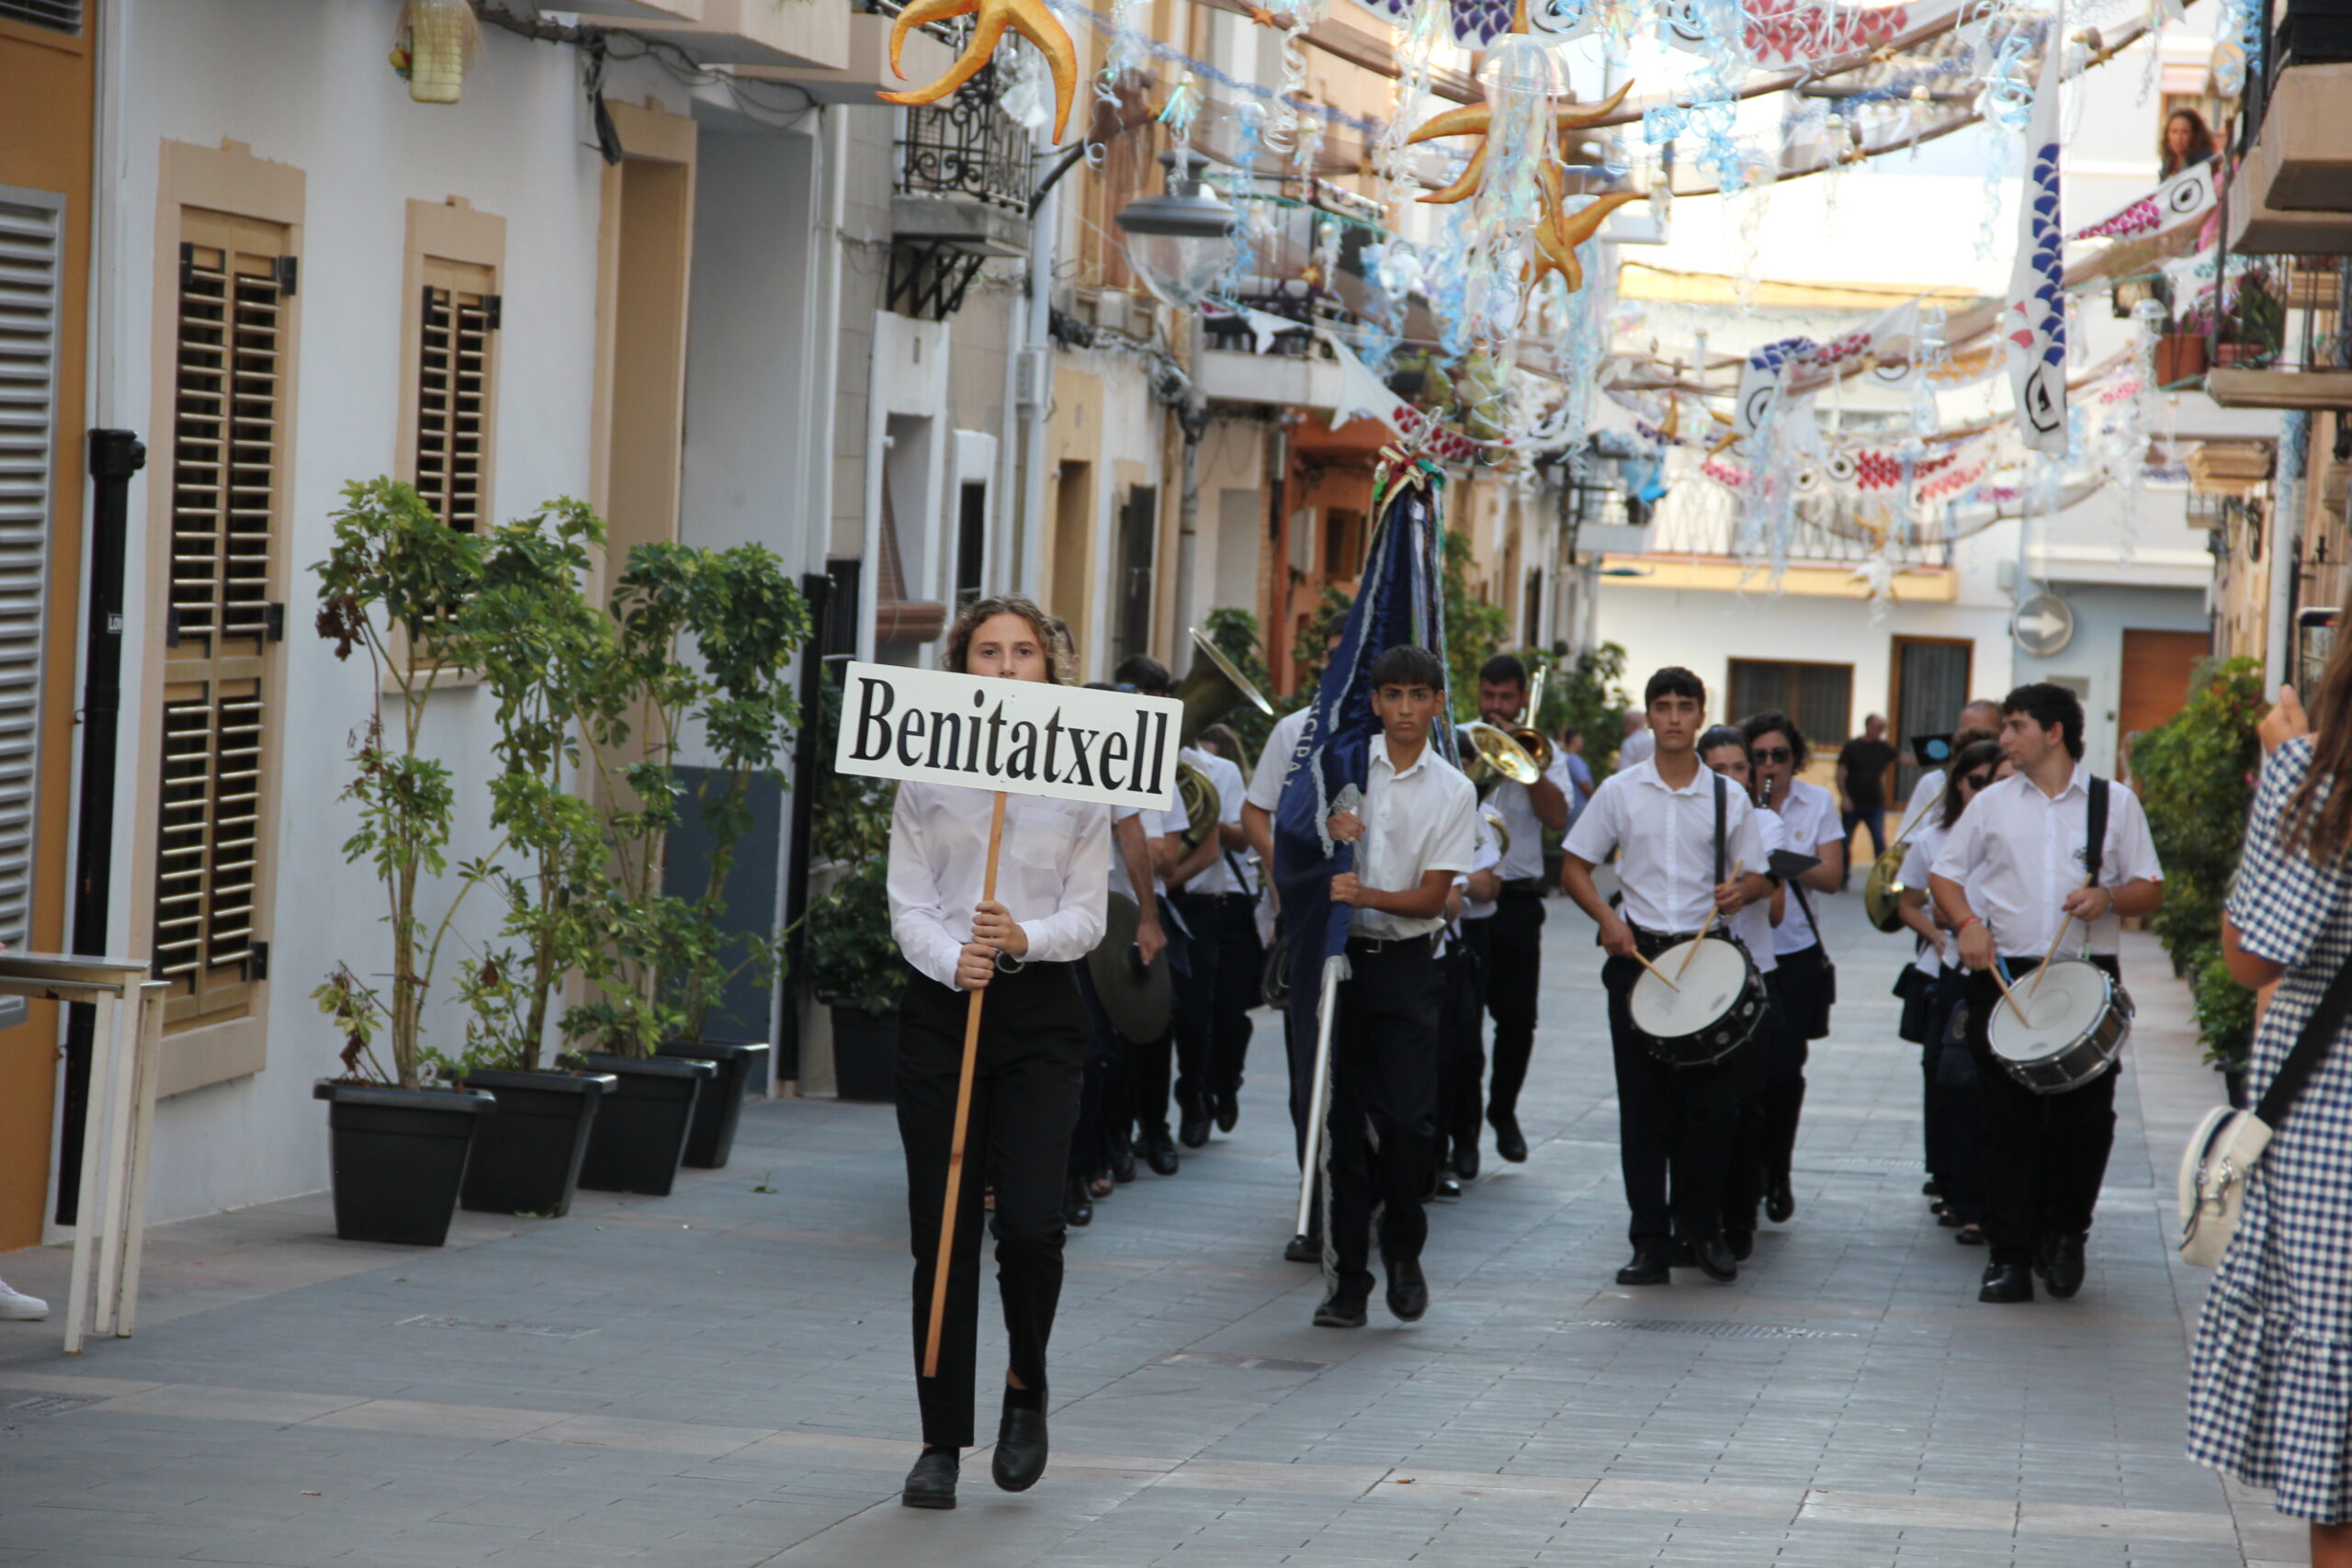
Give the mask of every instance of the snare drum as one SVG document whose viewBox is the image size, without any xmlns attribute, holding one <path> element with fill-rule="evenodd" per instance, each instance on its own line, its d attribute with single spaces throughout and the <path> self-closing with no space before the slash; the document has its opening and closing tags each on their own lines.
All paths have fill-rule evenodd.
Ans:
<svg viewBox="0 0 2352 1568">
<path fill-rule="evenodd" d="M 1679 943 L 1657 954 L 1653 961 L 1675 987 L 1646 969 L 1637 977 L 1629 998 L 1629 1010 L 1635 1032 L 1649 1054 L 1672 1067 L 1712 1066 L 1746 1043 L 1760 1024 L 1768 1000 L 1764 981 L 1746 950 L 1727 938 L 1710 937 Z"/>
<path fill-rule="evenodd" d="M 2018 1008 L 2002 999 L 1993 1003 L 1986 1034 L 1993 1055 L 2014 1080 L 2039 1094 L 2060 1094 L 2088 1084 L 2113 1066 L 2129 1039 L 2132 1011 L 2129 998 L 2104 969 L 2083 958 L 2057 960 L 2037 972 L 2017 977 L 2010 987 Z"/>
</svg>

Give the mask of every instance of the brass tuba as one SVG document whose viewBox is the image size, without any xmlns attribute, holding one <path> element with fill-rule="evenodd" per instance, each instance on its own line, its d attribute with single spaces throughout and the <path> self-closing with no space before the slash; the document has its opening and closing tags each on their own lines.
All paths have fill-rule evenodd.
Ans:
<svg viewBox="0 0 2352 1568">
<path fill-rule="evenodd" d="M 1458 725 L 1457 735 L 1462 743 L 1463 771 L 1483 796 L 1506 777 L 1523 784 L 1533 784 L 1543 775 L 1534 760 L 1511 732 L 1479 720 Z"/>
<path fill-rule="evenodd" d="M 1217 828 L 1222 813 L 1221 796 L 1214 782 L 1204 770 L 1180 759 L 1177 764 L 1177 787 L 1179 801 L 1186 815 L 1187 824 L 1179 836 L 1183 855 L 1188 858 Z"/>
<path fill-rule="evenodd" d="M 1271 704 L 1199 628 L 1189 632 L 1196 655 L 1175 694 L 1184 708 L 1179 743 L 1189 747 L 1202 730 L 1239 706 L 1248 705 L 1270 718 L 1273 712 Z M 1246 773 L 1250 766 L 1248 759 L 1232 759 Z"/>
</svg>

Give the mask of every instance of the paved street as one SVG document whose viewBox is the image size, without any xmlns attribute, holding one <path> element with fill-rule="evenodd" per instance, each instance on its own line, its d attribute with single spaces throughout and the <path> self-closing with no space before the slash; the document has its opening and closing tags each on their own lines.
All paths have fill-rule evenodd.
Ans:
<svg viewBox="0 0 2352 1568">
<path fill-rule="evenodd" d="M 1983 1251 L 1955 1247 L 1919 1198 L 1917 1052 L 1894 1041 L 1895 941 L 1866 931 L 1850 898 L 1831 901 L 1842 972 L 1838 1035 L 1815 1053 L 1792 1224 L 1767 1228 L 1736 1286 L 1681 1270 L 1667 1290 L 1614 1288 L 1625 1249 L 1610 1076 L 1589 924 L 1553 904 L 1544 1030 L 1524 1117 L 1533 1158 L 1488 1171 L 1432 1222 L 1430 1315 L 1346 1333 L 1310 1327 L 1319 1276 L 1280 1258 L 1294 1190 L 1278 1043 L 1262 1029 L 1241 1125 L 1164 1180 L 1144 1174 L 1075 1235 L 1053 1359 L 1055 1463 L 1033 1494 L 999 1495 L 969 1456 L 959 1512 L 922 1515 L 895 1502 L 913 1446 L 899 1152 L 887 1109 L 803 1100 L 752 1108 L 731 1170 L 692 1174 L 669 1201 L 584 1199 L 565 1222 L 461 1220 L 448 1249 L 428 1253 L 334 1242 L 322 1196 L 169 1228 L 153 1238 L 140 1336 L 64 1360 L 55 1325 L 0 1325 L 0 1562 L 87 1568 L 174 1561 L 303 1565 L 850 1565 L 1435 1564 L 1444 1568 L 1735 1564 L 2196 1568 L 2301 1561 L 2300 1530 L 2180 1458 L 2185 1326 L 2202 1280 L 2174 1266 L 2165 1241 L 2172 1162 L 2187 1124 L 2219 1089 L 2195 1063 L 2183 994 L 2144 937 L 2129 959 L 2142 1017 L 2086 1288 L 2076 1301 L 1995 1309 L 1973 1299 Z M 0 1257 L 0 1274 L 62 1301 L 63 1253 Z"/>
</svg>

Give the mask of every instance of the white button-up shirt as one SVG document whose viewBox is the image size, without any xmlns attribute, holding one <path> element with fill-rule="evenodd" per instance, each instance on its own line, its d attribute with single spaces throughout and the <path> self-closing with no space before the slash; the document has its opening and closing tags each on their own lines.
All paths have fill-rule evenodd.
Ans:
<svg viewBox="0 0 2352 1568">
<path fill-rule="evenodd" d="M 1246 796 L 1246 802 L 1270 813 L 1277 811 L 1283 786 L 1287 777 L 1292 755 L 1311 710 L 1311 704 L 1279 718 L 1272 728 L 1251 776 Z"/>
<path fill-rule="evenodd" d="M 1201 769 L 1215 784 L 1220 802 L 1219 823 L 1238 826 L 1247 788 L 1238 764 L 1226 758 L 1189 746 L 1180 750 L 1180 760 Z M 1217 858 L 1186 885 L 1185 892 L 1206 896 L 1235 894 L 1255 895 L 1257 883 L 1247 860 L 1248 852 L 1220 845 Z"/>
<path fill-rule="evenodd" d="M 1375 736 L 1371 743 L 1368 788 L 1360 814 L 1364 830 L 1355 845 L 1355 875 L 1365 887 L 1391 893 L 1417 890 L 1429 871 L 1467 874 L 1474 863 L 1476 815 L 1476 791 L 1463 774 L 1426 743 L 1413 763 L 1399 772 L 1393 763 L 1385 737 Z M 1414 919 L 1358 908 L 1350 922 L 1355 935 L 1381 939 L 1410 938 L 1432 931 L 1443 925 L 1442 916 Z"/>
<path fill-rule="evenodd" d="M 899 785 L 892 820 L 887 877 L 893 933 L 909 963 L 929 977 L 953 987 L 960 949 L 971 940 L 973 916 L 983 891 L 994 794 L 989 790 L 909 781 Z M 995 896 L 1028 936 L 1026 961 L 1052 962 L 1081 959 L 1101 941 L 1105 926 L 1111 808 L 1103 805 L 1013 794 L 1007 798 Z"/>
<path fill-rule="evenodd" d="M 1759 973 L 1772 973 L 1777 967 L 1778 934 L 1799 919 L 1793 890 L 1788 893 L 1782 925 L 1776 927 L 1771 923 L 1771 902 L 1769 897 L 1747 905 L 1727 920 L 1730 930 L 1750 954 Z M 1768 858 L 1775 850 L 1798 847 L 1790 836 L 1782 818 L 1774 811 L 1758 809 L 1753 817 L 1763 853 Z"/>
<path fill-rule="evenodd" d="M 1616 771 L 1622 774 L 1638 763 L 1654 760 L 1656 741 L 1655 733 L 1645 728 L 1622 739 L 1618 754 Z"/>
<path fill-rule="evenodd" d="M 1825 788 L 1803 780 L 1792 780 L 1782 799 L 1774 803 L 1784 832 L 1784 847 L 1803 855 L 1819 856 L 1821 846 L 1841 842 L 1841 818 L 1834 795 Z M 1794 886 L 1789 890 L 1783 922 L 1771 932 L 1775 953 L 1789 955 L 1817 944 L 1820 935 L 1807 919 Z M 1804 898 L 1816 901 L 1826 896 L 1815 889 L 1806 888 Z"/>
<path fill-rule="evenodd" d="M 1510 848 L 1498 866 L 1504 881 L 1517 881 L 1543 875 L 1543 826 L 1532 805 L 1529 787 L 1506 778 L 1495 784 L 1486 802 L 1498 811 L 1510 836 Z M 1572 796 L 1573 787 L 1566 756 L 1555 749 L 1553 761 L 1543 776 L 1560 789 L 1565 799 Z"/>
<path fill-rule="evenodd" d="M 1108 808 L 1113 828 L 1131 817 L 1141 817 L 1143 833 L 1147 840 L 1181 832 L 1190 824 L 1187 814 L 1179 809 L 1143 808 L 1124 806 Z M 1108 858 L 1108 889 L 1132 898 L 1136 897 L 1125 863 L 1114 832 Z M 1155 866 L 1152 876 L 1154 897 L 1165 895 L 1165 879 Z M 1147 848 L 1147 864 L 1150 863 Z"/>
<path fill-rule="evenodd" d="M 1484 811 L 1476 813 L 1474 852 L 1470 874 L 1491 869 L 1498 870 L 1501 863 L 1500 845 Z M 1490 918 L 1496 913 L 1498 902 L 1492 900 L 1482 901 L 1468 897 L 1466 893 L 1460 913 L 1463 920 Z"/>
<path fill-rule="evenodd" d="M 2014 774 L 1978 792 L 1956 823 L 1932 865 L 1933 874 L 1962 884 L 1973 911 L 1985 921 L 2000 955 L 2041 959 L 2064 921 L 2063 900 L 2085 883 L 2084 854 L 2087 839 L 2088 771 L 2077 764 L 2059 794 L 2052 798 L 2024 774 Z M 2111 784 L 2099 884 L 2110 888 L 2141 879 L 2160 880 L 2163 874 L 2138 796 L 2121 784 Z M 2115 953 L 2120 920 L 2111 912 L 2092 927 L 2086 948 L 2083 921 L 2071 921 L 2056 957 Z"/>
<path fill-rule="evenodd" d="M 1939 853 L 1948 833 L 1938 817 L 1912 830 L 1899 876 L 1905 889 L 1915 888 L 1926 894 L 1936 857 Z M 1944 965 L 1934 946 L 1923 942 L 1914 966 L 1924 976 L 1934 979 Z M 1928 910 L 1931 920 L 1936 913 L 1931 897 Z"/>
<path fill-rule="evenodd" d="M 1668 787 L 1652 761 L 1644 761 L 1604 780 L 1568 834 L 1565 850 L 1592 866 L 1605 863 L 1612 851 L 1623 851 L 1619 870 L 1624 917 L 1635 926 L 1656 933 L 1696 932 L 1714 908 L 1714 774 L 1702 764 L 1683 789 Z M 1724 863 L 1726 878 L 1736 868 L 1764 874 L 1765 850 L 1746 789 L 1727 782 Z"/>
</svg>

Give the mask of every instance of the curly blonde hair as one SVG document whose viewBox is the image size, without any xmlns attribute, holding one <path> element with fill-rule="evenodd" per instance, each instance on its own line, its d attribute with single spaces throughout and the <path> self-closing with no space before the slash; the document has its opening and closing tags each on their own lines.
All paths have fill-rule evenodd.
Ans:
<svg viewBox="0 0 2352 1568">
<path fill-rule="evenodd" d="M 1068 626 L 1023 595 L 999 595 L 974 599 L 961 609 L 945 634 L 944 667 L 954 672 L 966 672 L 970 641 L 978 626 L 1000 615 L 1014 615 L 1028 622 L 1046 654 L 1046 678 L 1050 683 L 1069 684 L 1075 650 Z"/>
</svg>

